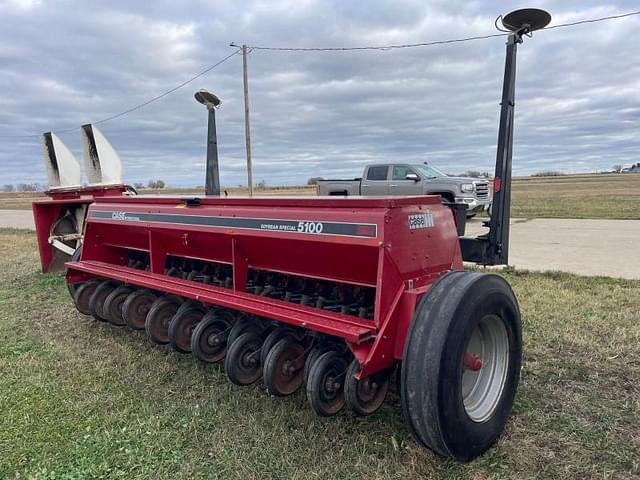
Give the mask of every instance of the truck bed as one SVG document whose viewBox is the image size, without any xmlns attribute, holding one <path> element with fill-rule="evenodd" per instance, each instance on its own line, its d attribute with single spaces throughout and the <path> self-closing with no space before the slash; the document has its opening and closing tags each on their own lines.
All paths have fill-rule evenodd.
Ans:
<svg viewBox="0 0 640 480">
<path fill-rule="evenodd" d="M 340 195 L 357 196 L 361 194 L 361 178 L 357 178 L 353 179 L 338 179 L 318 180 L 318 195 L 325 196 L 336 196 Z"/>
</svg>

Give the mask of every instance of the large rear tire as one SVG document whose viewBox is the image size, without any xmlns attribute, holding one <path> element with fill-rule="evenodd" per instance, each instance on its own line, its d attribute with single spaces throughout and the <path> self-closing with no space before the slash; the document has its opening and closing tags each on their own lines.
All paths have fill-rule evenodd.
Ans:
<svg viewBox="0 0 640 480">
<path fill-rule="evenodd" d="M 423 297 L 413 319 L 405 344 L 401 376 L 401 399 L 404 414 L 416 439 L 439 454 L 461 461 L 470 461 L 491 447 L 503 431 L 515 398 L 521 363 L 522 342 L 520 314 L 516 298 L 507 282 L 498 275 L 469 272 L 452 272 L 441 277 Z"/>
</svg>

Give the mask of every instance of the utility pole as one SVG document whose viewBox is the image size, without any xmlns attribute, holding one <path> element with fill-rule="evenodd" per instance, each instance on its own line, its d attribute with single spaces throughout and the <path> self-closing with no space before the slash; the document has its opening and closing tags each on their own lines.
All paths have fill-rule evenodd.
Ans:
<svg viewBox="0 0 640 480">
<path fill-rule="evenodd" d="M 249 196 L 252 197 L 253 193 L 252 166 L 251 145 L 250 134 L 250 117 L 249 108 L 248 85 L 247 58 L 247 47 L 244 43 L 242 46 L 243 68 L 244 101 L 245 111 L 245 133 L 246 149 L 247 171 Z"/>
</svg>

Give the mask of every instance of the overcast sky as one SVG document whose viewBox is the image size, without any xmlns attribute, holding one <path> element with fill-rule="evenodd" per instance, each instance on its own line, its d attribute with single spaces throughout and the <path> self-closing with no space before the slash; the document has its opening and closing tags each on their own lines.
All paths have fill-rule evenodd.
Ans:
<svg viewBox="0 0 640 480">
<path fill-rule="evenodd" d="M 351 1 L 343 0 L 184 1 L 110 2 L 13 0 L 0 2 L 0 135 L 34 134 L 79 127 L 59 136 L 81 158 L 79 125 L 111 116 L 172 88 L 232 52 L 230 41 L 252 45 L 305 47 L 378 45 L 423 42 L 495 33 L 494 18 L 505 10 L 504 2 L 456 0 Z M 275 185 L 304 183 L 309 176 L 357 177 L 365 163 L 375 161 L 432 162 L 448 172 L 493 169 L 505 38 L 493 38 L 457 44 L 387 51 L 301 53 L 252 51 L 249 60 L 254 181 Z M 588 172 L 640 161 L 640 67 L 637 36 L 640 16 L 536 33 L 519 48 L 514 157 L 514 174 L 522 175 L 550 169 L 568 172 Z M 215 92 L 224 102 L 217 113 L 222 185 L 246 183 L 244 141 L 241 56 L 237 56 L 174 93 L 138 111 L 99 126 L 123 159 L 125 180 L 131 183 L 158 177 L 173 185 L 202 185 L 206 142 L 206 110 L 192 99 L 199 87 Z M 40 137 L 28 138 L 0 138 L 0 183 L 45 182 Z M 638 2 L 539 1 L 535 4 L 513 4 L 509 8 L 536 6 L 551 11 L 555 24 L 638 10 Z"/>
</svg>

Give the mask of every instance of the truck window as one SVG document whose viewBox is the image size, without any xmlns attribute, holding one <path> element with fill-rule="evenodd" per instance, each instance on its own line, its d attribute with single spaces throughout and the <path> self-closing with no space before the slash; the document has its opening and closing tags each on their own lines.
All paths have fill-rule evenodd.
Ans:
<svg viewBox="0 0 640 480">
<path fill-rule="evenodd" d="M 393 169 L 392 176 L 392 180 L 404 180 L 406 179 L 406 175 L 410 173 L 416 173 L 413 169 L 408 166 L 394 166 Z"/>
<path fill-rule="evenodd" d="M 368 168 L 367 176 L 367 180 L 379 181 L 383 181 L 387 180 L 388 166 L 372 166 Z"/>
</svg>

